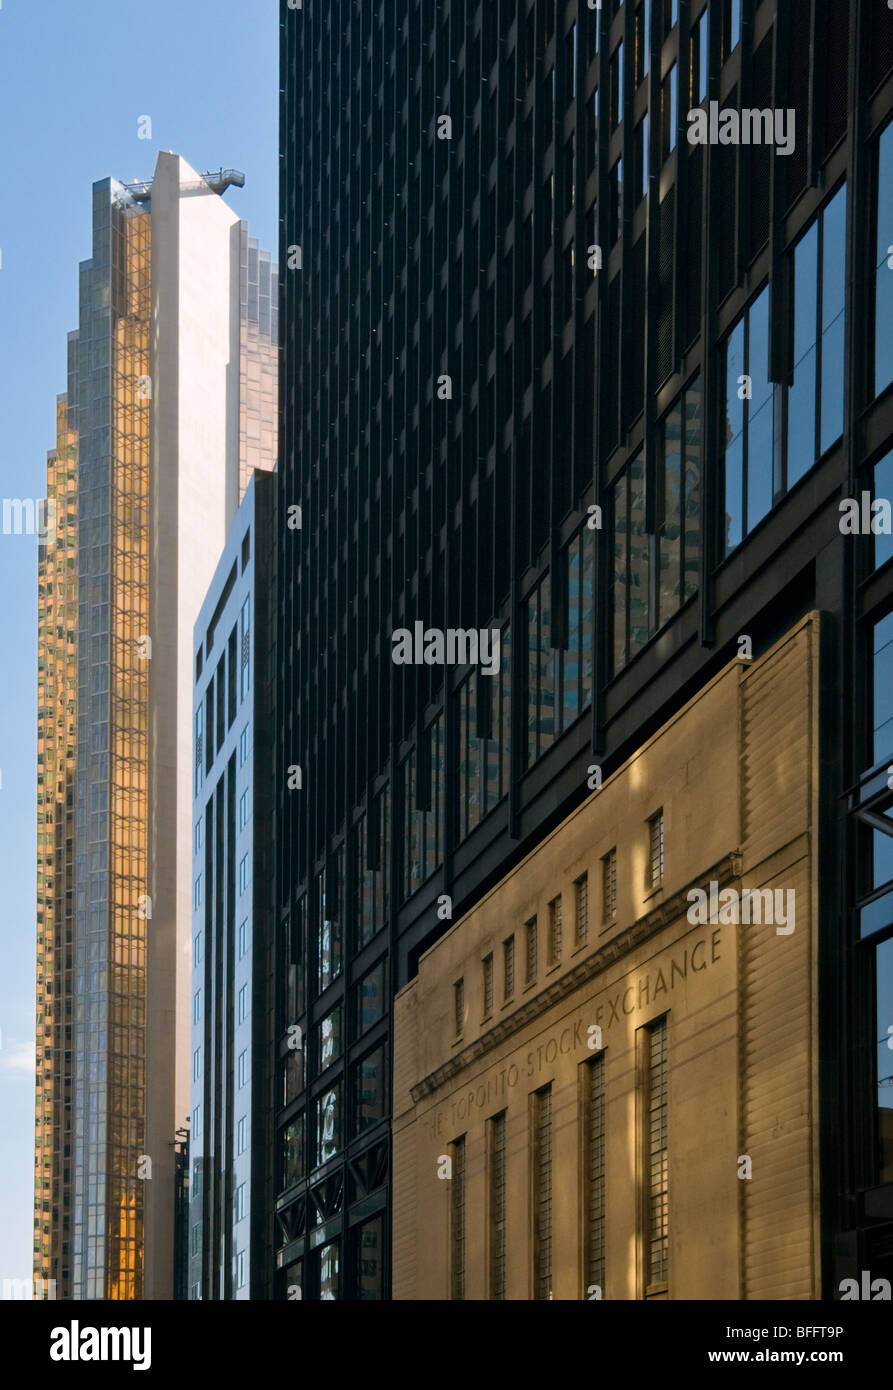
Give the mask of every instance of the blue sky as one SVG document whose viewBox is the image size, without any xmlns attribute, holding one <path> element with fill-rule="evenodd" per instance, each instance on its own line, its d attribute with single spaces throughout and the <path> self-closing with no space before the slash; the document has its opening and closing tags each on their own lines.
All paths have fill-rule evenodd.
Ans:
<svg viewBox="0 0 893 1390">
<path fill-rule="evenodd" d="M 0 121 L 3 181 L 0 201 L 0 497 L 40 498 L 45 495 L 45 456 L 54 443 L 56 395 L 66 389 L 66 334 L 78 324 L 78 262 L 91 254 L 91 184 L 109 175 L 125 181 L 151 177 L 158 150 L 172 149 L 200 170 L 234 166 L 246 174 L 246 187 L 225 196 L 264 246 L 277 251 L 278 0 L 129 0 L 2 0 L 0 11 Z M 0 1279 L 27 1277 L 31 1269 L 33 1177 L 36 779 L 36 539 L 0 534 L 0 1084 Z M 153 140 L 138 139 L 138 121 L 149 114 Z"/>
</svg>

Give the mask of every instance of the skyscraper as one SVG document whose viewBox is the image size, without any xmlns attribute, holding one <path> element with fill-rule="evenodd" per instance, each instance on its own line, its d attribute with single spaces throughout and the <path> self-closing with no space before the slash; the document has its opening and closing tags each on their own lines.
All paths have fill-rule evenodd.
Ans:
<svg viewBox="0 0 893 1390">
<path fill-rule="evenodd" d="M 57 1281 L 57 1295 L 84 1298 L 164 1297 L 172 1291 L 175 1132 L 188 1116 L 188 946 L 191 911 L 191 843 L 192 627 L 240 500 L 241 440 L 257 466 L 273 467 L 276 431 L 251 428 L 262 407 L 250 384 L 269 369 L 276 314 L 263 300 L 276 274 L 257 270 L 257 248 L 219 194 L 242 176 L 197 174 L 179 156 L 162 153 L 152 182 L 128 186 L 106 179 L 93 189 L 93 257 L 81 266 L 79 329 L 70 339 L 67 425 L 78 468 L 67 481 L 77 496 L 77 516 L 66 506 L 66 527 L 45 547 L 46 603 L 52 567 L 77 558 L 77 609 L 66 589 L 66 623 L 43 626 L 48 649 L 63 642 L 77 665 L 39 710 L 40 726 L 56 744 L 55 794 L 66 763 L 73 776 L 73 815 L 63 822 L 59 803 L 39 830 L 39 887 L 55 857 L 53 893 L 46 884 L 39 909 L 37 1134 L 35 1236 L 36 1273 Z M 60 870 L 70 875 L 72 897 L 61 917 Z M 247 390 L 240 389 L 243 338 Z"/>
<path fill-rule="evenodd" d="M 893 1020 L 889 634 L 893 579 L 885 535 L 841 530 L 841 499 L 889 497 L 893 420 L 889 342 L 893 17 L 883 0 L 812 8 L 782 0 L 519 0 L 411 0 L 398 10 L 340 4 L 296 10 L 281 3 L 282 431 L 279 507 L 302 506 L 303 530 L 277 529 L 279 614 L 276 705 L 278 981 L 277 1049 L 284 1066 L 291 1025 L 310 1040 L 304 1088 L 278 1110 L 277 1269 L 281 1297 L 297 1283 L 311 1299 L 389 1291 L 391 998 L 414 976 L 419 956 L 513 868 L 627 760 L 735 657 L 758 659 L 809 613 L 822 613 L 817 745 L 810 752 L 820 884 L 815 897 L 817 960 L 790 988 L 819 1009 L 809 1043 L 816 1066 L 817 1284 L 826 1298 L 859 1269 L 883 1274 L 893 1256 L 888 1039 Z M 753 763 L 783 816 L 785 785 L 769 738 Z M 466 635 L 499 633 L 500 670 L 486 674 Z M 422 630 L 410 664 L 396 664 L 394 635 Z M 335 1053 L 321 1044 L 333 1018 L 344 1021 Z M 466 659 L 443 662 L 458 630 Z M 302 766 L 302 789 L 289 787 L 287 769 Z"/>
</svg>

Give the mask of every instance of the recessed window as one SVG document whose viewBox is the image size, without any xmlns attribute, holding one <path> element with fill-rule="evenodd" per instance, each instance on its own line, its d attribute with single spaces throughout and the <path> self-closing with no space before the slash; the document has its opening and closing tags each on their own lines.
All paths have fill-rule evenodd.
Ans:
<svg viewBox="0 0 893 1390">
<path fill-rule="evenodd" d="M 652 887 L 658 886 L 662 880 L 664 872 L 664 822 L 663 813 L 660 809 L 648 820 L 649 832 L 649 882 Z"/>
<path fill-rule="evenodd" d="M 515 945 L 514 934 L 503 943 L 504 989 L 504 1000 L 512 999 L 514 992 L 514 951 Z"/>
<path fill-rule="evenodd" d="M 464 979 L 461 978 L 454 983 L 454 1015 L 455 1031 L 457 1036 L 461 1035 L 463 1031 L 464 1021 Z"/>
<path fill-rule="evenodd" d="M 585 872 L 574 882 L 575 898 L 575 946 L 579 947 L 586 942 L 588 931 L 588 876 Z"/>
<path fill-rule="evenodd" d="M 548 904 L 549 916 L 549 965 L 554 965 L 560 962 L 562 953 L 562 902 L 560 894 Z"/>
<path fill-rule="evenodd" d="M 248 790 L 246 789 L 241 795 L 239 803 L 239 830 L 243 829 L 247 823 L 248 819 Z"/>
<path fill-rule="evenodd" d="M 192 1077 L 193 1081 L 198 1081 L 201 1074 L 201 1047 L 194 1049 L 193 1057 Z"/>
<path fill-rule="evenodd" d="M 482 977 L 483 1019 L 487 1019 L 492 1015 L 493 1009 L 493 957 L 491 952 L 482 960 Z"/>
<path fill-rule="evenodd" d="M 247 1048 L 239 1054 L 237 1066 L 237 1088 L 240 1089 L 246 1084 L 247 1078 Z"/>
<path fill-rule="evenodd" d="M 240 960 L 245 956 L 247 950 L 248 936 L 248 922 L 246 918 L 239 926 L 238 939 L 238 954 Z"/>
<path fill-rule="evenodd" d="M 243 1116 L 239 1119 L 237 1127 L 237 1143 L 236 1147 L 237 1155 L 241 1155 L 245 1150 L 247 1146 L 247 1118 Z"/>
<path fill-rule="evenodd" d="M 201 988 L 194 993 L 193 1000 L 192 1019 L 194 1024 L 200 1022 L 201 1018 Z"/>
<path fill-rule="evenodd" d="M 537 975 L 537 920 L 535 916 L 525 924 L 525 957 L 526 961 L 525 976 L 525 984 L 529 985 L 536 981 Z"/>
<path fill-rule="evenodd" d="M 239 991 L 238 995 L 237 1012 L 237 1022 L 241 1023 L 245 1020 L 247 1013 L 247 986 L 242 986 Z"/>
<path fill-rule="evenodd" d="M 197 909 L 200 907 L 202 899 L 202 876 L 200 873 L 195 880 L 194 885 L 194 908 Z"/>
<path fill-rule="evenodd" d="M 616 914 L 617 894 L 616 865 L 616 848 L 612 848 L 602 859 L 602 882 L 603 920 L 607 923 L 613 922 Z"/>
<path fill-rule="evenodd" d="M 239 863 L 239 895 L 243 894 L 247 890 L 248 874 L 248 855 L 246 854 Z"/>
</svg>

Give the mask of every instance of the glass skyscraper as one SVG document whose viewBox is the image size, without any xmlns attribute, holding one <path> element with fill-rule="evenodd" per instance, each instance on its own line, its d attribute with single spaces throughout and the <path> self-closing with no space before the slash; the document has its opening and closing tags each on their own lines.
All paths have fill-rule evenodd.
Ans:
<svg viewBox="0 0 893 1390">
<path fill-rule="evenodd" d="M 275 269 L 219 195 L 226 183 L 199 175 L 177 156 L 161 154 L 152 183 L 125 186 L 108 178 L 93 188 L 93 256 L 80 267 L 80 325 L 70 341 L 68 405 L 60 406 L 59 445 L 50 467 L 48 492 L 64 490 L 56 538 L 44 546 L 41 575 L 41 665 L 46 674 L 38 719 L 46 763 L 40 773 L 37 1159 L 34 1273 L 56 1280 L 58 1297 L 127 1299 L 170 1296 L 173 1275 L 174 1133 L 189 1115 L 185 1002 L 189 978 L 177 942 L 189 939 L 191 862 L 179 849 L 181 828 L 191 826 L 191 798 L 180 769 L 190 765 L 192 627 L 251 466 L 271 469 L 275 460 L 275 426 L 270 407 L 275 377 Z"/>
</svg>

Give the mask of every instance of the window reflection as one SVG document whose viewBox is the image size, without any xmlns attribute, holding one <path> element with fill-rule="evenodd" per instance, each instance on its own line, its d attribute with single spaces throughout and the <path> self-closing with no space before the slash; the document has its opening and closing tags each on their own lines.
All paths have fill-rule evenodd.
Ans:
<svg viewBox="0 0 893 1390">
<path fill-rule="evenodd" d="M 284 1190 L 301 1180 L 305 1176 L 304 1165 L 304 1147 L 305 1127 L 304 1112 L 289 1123 L 281 1133 L 281 1189 Z"/>
<path fill-rule="evenodd" d="M 335 1241 L 323 1246 L 320 1251 L 319 1260 L 319 1297 L 321 1301 L 336 1301 L 340 1296 L 340 1274 L 339 1243 Z"/>
<path fill-rule="evenodd" d="M 893 1041 L 893 937 L 876 948 L 876 1032 L 877 1068 L 876 1072 L 878 1125 L 878 1181 L 893 1182 L 893 1051 L 890 1046 Z"/>
<path fill-rule="evenodd" d="M 356 1261 L 355 1277 L 357 1296 L 358 1300 L 381 1300 L 384 1296 L 383 1273 L 383 1245 L 384 1231 L 383 1218 L 379 1216 L 359 1227 L 355 1237 Z"/>
<path fill-rule="evenodd" d="M 873 666 L 873 763 L 878 764 L 893 751 L 893 611 L 874 626 Z"/>
<path fill-rule="evenodd" d="M 355 1131 L 360 1133 L 371 1125 L 384 1118 L 386 1111 L 385 1094 L 386 1080 L 386 1046 L 382 1044 L 361 1061 L 354 1070 L 355 1102 Z"/>
<path fill-rule="evenodd" d="M 340 1147 L 341 1139 L 341 1084 L 339 1081 L 316 1100 L 315 1107 L 316 1116 L 315 1135 L 315 1166 L 319 1166 L 335 1155 Z"/>
<path fill-rule="evenodd" d="M 893 273 L 888 260 L 889 247 L 893 240 L 893 123 L 890 123 L 880 137 L 878 149 L 877 217 L 876 230 L 875 277 L 875 357 L 874 394 L 879 395 L 893 379 L 893 336 L 890 332 L 890 324 L 893 319 Z"/>
<path fill-rule="evenodd" d="M 386 961 L 382 960 L 363 978 L 356 990 L 357 1010 L 357 1033 L 360 1034 L 384 1017 L 385 1002 Z"/>
</svg>

